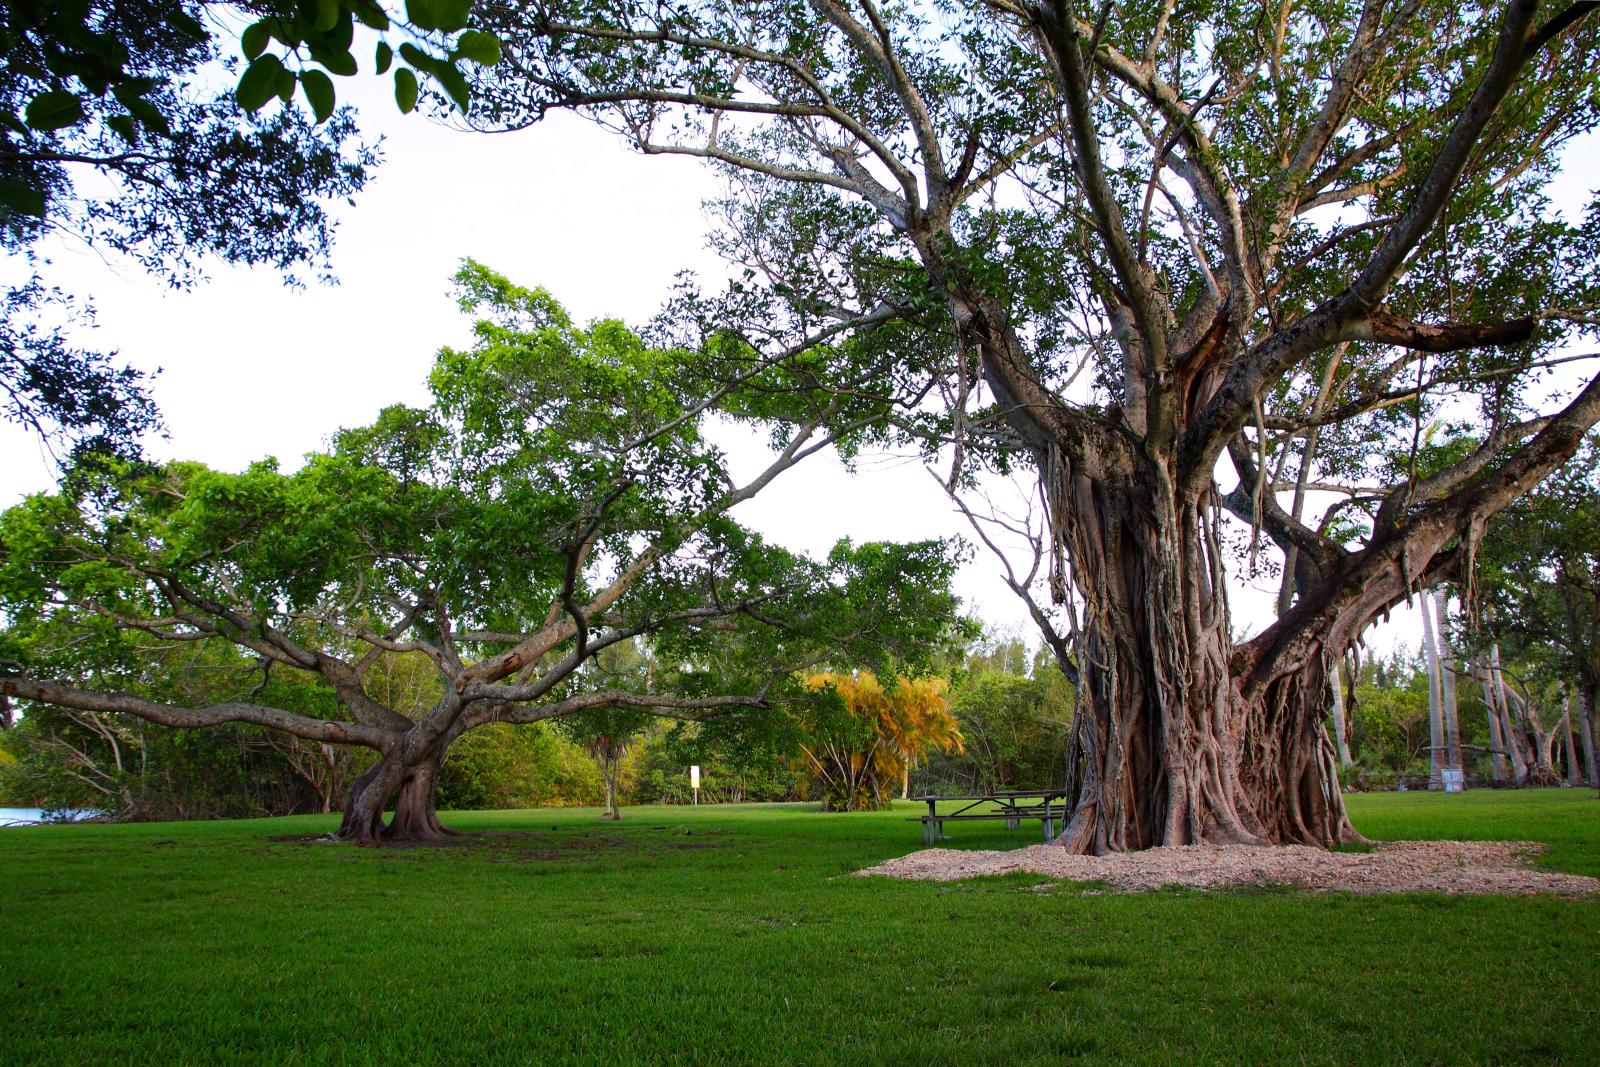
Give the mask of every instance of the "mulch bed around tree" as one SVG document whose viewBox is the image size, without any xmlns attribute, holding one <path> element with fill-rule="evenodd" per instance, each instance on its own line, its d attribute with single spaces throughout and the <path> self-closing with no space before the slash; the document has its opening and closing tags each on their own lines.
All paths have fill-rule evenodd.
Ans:
<svg viewBox="0 0 1600 1067">
<path fill-rule="evenodd" d="M 1041 845 L 1006 851 L 923 850 L 856 873 L 944 881 L 1025 871 L 1058 879 L 1099 882 L 1123 891 L 1144 891 L 1172 885 L 1201 888 L 1282 886 L 1310 890 L 1337 890 L 1368 893 L 1413 892 L 1520 895 L 1547 893 L 1571 897 L 1600 894 L 1600 879 L 1535 869 L 1530 862 L 1544 847 L 1533 842 L 1397 841 L 1376 844 L 1370 851 L 1328 851 L 1308 846 L 1197 846 L 1162 848 L 1100 857 L 1072 855 L 1057 846 Z"/>
</svg>

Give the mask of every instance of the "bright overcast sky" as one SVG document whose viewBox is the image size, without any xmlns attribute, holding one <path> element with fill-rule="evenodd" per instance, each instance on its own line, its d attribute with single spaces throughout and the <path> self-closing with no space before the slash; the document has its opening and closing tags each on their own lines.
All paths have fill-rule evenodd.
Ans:
<svg viewBox="0 0 1600 1067">
<path fill-rule="evenodd" d="M 127 260 L 103 257 L 66 238 L 51 243 L 52 281 L 94 301 L 100 327 L 86 342 L 115 349 L 133 366 L 160 372 L 153 388 L 170 436 L 150 446 L 153 456 L 194 459 L 229 470 L 271 454 L 290 467 L 340 427 L 368 423 L 384 405 L 426 403 L 425 376 L 440 345 L 466 343 L 468 322 L 449 298 L 449 279 L 460 260 L 470 255 L 524 285 L 547 287 L 581 321 L 610 316 L 640 325 L 661 305 L 678 271 L 690 267 L 710 281 L 723 267 L 705 250 L 702 202 L 719 191 L 715 176 L 695 161 L 634 155 L 609 133 L 567 115 L 555 115 L 531 131 L 504 135 L 469 134 L 398 114 L 382 83 L 340 79 L 340 93 L 357 99 L 365 131 L 384 136 L 385 163 L 353 207 L 342 207 L 333 267 L 342 284 L 291 291 L 274 272 L 215 266 L 209 281 L 188 292 L 171 291 Z M 817 456 L 735 512 L 766 537 L 798 550 L 824 552 L 837 538 L 906 540 L 966 533 L 966 526 L 918 464 L 893 457 L 867 458 L 851 476 L 829 457 Z M 1036 641 L 1024 609 L 999 579 L 995 560 L 979 551 L 960 576 L 958 590 L 981 619 Z M 0 424 L 0 506 L 53 485 L 52 467 L 36 442 L 14 426 Z M 1235 626 L 1255 633 L 1270 610 L 1270 597 L 1241 590 L 1234 595 Z M 1414 625 L 1399 621 L 1376 643 L 1418 645 Z"/>
<path fill-rule="evenodd" d="M 153 387 L 169 436 L 149 446 L 152 456 L 194 459 L 234 470 L 269 454 L 291 467 L 339 427 L 366 424 L 387 404 L 428 402 L 425 378 L 440 345 L 469 343 L 469 321 L 451 301 L 449 279 L 462 258 L 471 256 L 525 285 L 546 287 L 581 321 L 610 316 L 640 325 L 660 307 L 680 270 L 692 268 L 710 280 L 724 269 L 704 248 L 707 223 L 700 204 L 721 189 L 711 172 L 690 160 L 639 157 L 606 132 L 568 115 L 556 115 L 530 132 L 512 135 L 466 134 L 398 113 L 386 94 L 358 101 L 365 131 L 384 136 L 385 162 L 352 208 L 342 205 L 333 268 L 341 284 L 292 291 L 273 270 L 213 266 L 209 281 L 188 292 L 172 291 L 127 259 L 103 255 L 67 238 L 49 244 L 53 281 L 94 301 L 99 327 L 84 342 L 115 349 L 131 365 L 160 372 Z M 909 540 L 960 533 L 963 522 L 918 464 L 895 457 L 866 457 L 852 477 L 829 455 L 808 460 L 736 512 L 743 522 L 793 549 L 823 553 L 839 538 Z M 0 506 L 55 483 L 49 458 L 34 439 L 15 426 L 0 424 Z M 980 557 L 961 574 L 959 593 L 985 621 L 1032 635 L 1031 623 L 988 559 Z M 755 439 L 731 450 L 736 468 L 753 469 L 761 447 Z M 370 92 L 375 86 L 340 80 L 347 97 Z"/>
</svg>

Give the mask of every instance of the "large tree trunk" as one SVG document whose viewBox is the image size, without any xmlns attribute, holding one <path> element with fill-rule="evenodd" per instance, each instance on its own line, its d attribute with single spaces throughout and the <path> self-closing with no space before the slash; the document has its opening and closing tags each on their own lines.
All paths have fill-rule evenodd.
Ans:
<svg viewBox="0 0 1600 1067">
<path fill-rule="evenodd" d="M 356 779 L 344 801 L 341 825 L 332 835 L 338 839 L 364 844 L 434 842 L 456 834 L 441 824 L 437 816 L 435 801 L 440 753 L 436 750 L 408 763 L 391 754 L 386 756 Z M 383 817 L 392 804 L 393 814 L 386 824 Z"/>
<path fill-rule="evenodd" d="M 1594 693 L 1587 684 L 1580 684 L 1578 691 L 1580 736 L 1587 770 L 1587 780 L 1590 787 L 1600 791 L 1600 760 L 1597 760 L 1597 755 L 1596 718 L 1596 701 Z"/>
<path fill-rule="evenodd" d="M 1566 784 L 1570 787 L 1576 787 L 1582 785 L 1582 778 L 1573 723 L 1574 699 L 1570 690 L 1566 693 L 1565 704 L 1565 713 L 1563 717 L 1565 757 Z"/>
<path fill-rule="evenodd" d="M 605 815 L 614 820 L 620 820 L 620 810 L 618 796 L 618 766 L 615 760 L 607 758 L 602 761 L 602 767 L 605 790 Z"/>
<path fill-rule="evenodd" d="M 1491 646 L 1490 668 L 1495 696 L 1499 707 L 1502 723 L 1502 735 L 1513 764 L 1515 784 L 1519 787 L 1528 786 L 1531 776 L 1531 762 L 1528 755 L 1524 734 L 1512 704 L 1512 695 L 1505 682 L 1500 660 L 1498 644 Z"/>
<path fill-rule="evenodd" d="M 437 816 L 435 802 L 438 756 L 412 766 L 402 780 L 395 800 L 393 817 L 384 830 L 384 840 L 391 842 L 437 841 L 457 833 L 443 826 Z"/>
<path fill-rule="evenodd" d="M 1117 485 L 1063 468 L 1054 514 L 1072 553 L 1074 582 L 1085 604 L 1080 670 L 1081 778 L 1074 813 L 1059 842 L 1074 852 L 1096 853 L 1201 843 L 1294 843 L 1330 845 L 1356 837 L 1345 815 L 1334 750 L 1324 726 L 1330 703 L 1330 672 L 1336 653 L 1322 651 L 1248 700 L 1236 680 L 1216 531 L 1202 505 L 1177 503 L 1144 487 L 1163 484 L 1158 472 Z"/>
<path fill-rule="evenodd" d="M 1534 759 L 1533 777 L 1535 785 L 1544 786 L 1555 785 L 1560 780 L 1554 769 L 1554 743 L 1557 732 L 1555 728 L 1546 730 L 1540 717 L 1537 704 L 1531 700 L 1521 700 L 1513 694 L 1514 700 L 1519 700 L 1523 717 L 1532 736 Z"/>
</svg>

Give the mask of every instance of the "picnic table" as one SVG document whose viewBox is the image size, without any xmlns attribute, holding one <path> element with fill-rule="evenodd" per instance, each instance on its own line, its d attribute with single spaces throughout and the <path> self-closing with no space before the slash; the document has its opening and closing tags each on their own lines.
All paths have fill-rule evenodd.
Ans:
<svg viewBox="0 0 1600 1067">
<path fill-rule="evenodd" d="M 927 814 L 909 818 L 922 824 L 925 844 L 950 839 L 943 832 L 943 824 L 948 821 L 1004 820 L 1008 829 L 1016 829 L 1022 819 L 1041 819 L 1043 838 L 1046 844 L 1054 838 L 1057 825 L 1066 821 L 1068 795 L 1061 789 L 1004 791 L 958 796 L 921 795 L 910 799 L 927 803 Z M 953 811 L 938 812 L 937 805 L 941 803 L 964 805 Z"/>
</svg>

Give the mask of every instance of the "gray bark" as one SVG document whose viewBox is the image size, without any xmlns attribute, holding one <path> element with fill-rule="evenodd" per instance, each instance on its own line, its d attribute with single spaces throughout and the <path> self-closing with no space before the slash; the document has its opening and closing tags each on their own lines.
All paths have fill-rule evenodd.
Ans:
<svg viewBox="0 0 1600 1067">
<path fill-rule="evenodd" d="M 1442 710 L 1446 749 L 1446 769 L 1458 773 L 1463 790 L 1465 783 L 1458 711 L 1456 676 L 1457 663 L 1450 651 L 1447 606 L 1448 594 L 1445 588 L 1439 586 L 1432 595 L 1437 621 L 1436 638 L 1440 659 Z"/>
<path fill-rule="evenodd" d="M 1504 732 L 1502 728 L 1500 708 L 1493 682 L 1493 676 L 1486 663 L 1480 663 L 1474 671 L 1479 681 L 1486 713 L 1491 754 L 1491 773 L 1493 781 L 1499 784 L 1507 784 L 1511 782 L 1510 764 Z"/>
<path fill-rule="evenodd" d="M 1342 658 L 1335 662 L 1331 681 L 1332 703 L 1333 738 L 1340 766 L 1344 767 L 1349 766 L 1352 761 L 1347 742 L 1347 732 L 1345 698 L 1344 662 Z"/>
<path fill-rule="evenodd" d="M 1505 683 L 1498 645 L 1491 646 L 1491 673 L 1496 700 L 1501 714 L 1503 736 L 1513 765 L 1515 783 L 1518 787 L 1528 785 L 1531 769 L 1531 764 L 1526 751 L 1524 735 L 1512 706 L 1511 695 Z"/>
<path fill-rule="evenodd" d="M 1572 721 L 1574 716 L 1574 698 L 1570 689 L 1566 694 L 1563 719 L 1566 783 L 1569 787 L 1579 787 L 1582 783 L 1582 777 L 1575 734 Z"/>
<path fill-rule="evenodd" d="M 1580 731 L 1587 772 L 1587 780 L 1590 787 L 1600 791 L 1600 764 L 1597 760 L 1596 716 L 1595 702 L 1587 688 L 1581 685 L 1578 692 Z"/>
<path fill-rule="evenodd" d="M 1424 594 L 1421 604 L 1424 650 L 1429 680 L 1428 688 L 1430 741 L 1429 748 L 1429 790 L 1440 790 L 1444 788 L 1443 770 L 1446 764 L 1446 749 L 1441 690 L 1442 686 L 1440 658 L 1435 640 L 1431 596 Z"/>
</svg>

